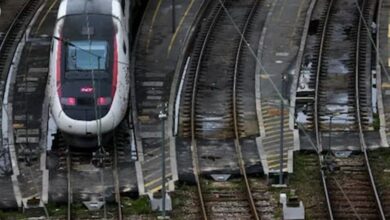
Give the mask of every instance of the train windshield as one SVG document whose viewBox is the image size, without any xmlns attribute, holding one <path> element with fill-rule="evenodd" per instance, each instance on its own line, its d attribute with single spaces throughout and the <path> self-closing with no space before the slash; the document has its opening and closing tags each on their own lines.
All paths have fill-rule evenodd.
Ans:
<svg viewBox="0 0 390 220">
<path fill-rule="evenodd" d="M 105 41 L 71 41 L 68 45 L 67 49 L 67 53 L 66 70 L 69 71 L 74 71 L 103 70 L 107 70 L 107 59 L 108 43 Z"/>
</svg>

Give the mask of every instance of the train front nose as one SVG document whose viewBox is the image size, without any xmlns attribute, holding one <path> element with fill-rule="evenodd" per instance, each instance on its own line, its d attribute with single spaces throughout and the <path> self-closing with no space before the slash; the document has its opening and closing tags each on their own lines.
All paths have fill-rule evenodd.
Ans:
<svg viewBox="0 0 390 220">
<path fill-rule="evenodd" d="M 114 90 L 112 86 L 112 64 L 109 51 L 110 51 L 109 41 L 105 40 L 73 40 L 66 43 L 64 47 L 65 59 L 62 67 L 63 71 L 61 76 L 60 83 L 61 84 L 59 94 L 61 105 L 64 112 L 67 116 L 74 120 L 83 121 L 92 121 L 101 119 L 108 113 L 112 102 L 112 98 L 114 94 Z"/>
<path fill-rule="evenodd" d="M 93 121 L 98 120 L 104 117 L 109 112 L 112 101 L 111 95 L 104 91 L 105 83 L 100 81 L 93 83 L 86 81 L 81 81 L 77 80 L 79 81 L 70 82 L 63 85 L 63 90 L 64 92 L 60 98 L 61 105 L 64 112 L 67 116 L 74 120 L 85 121 Z"/>
<path fill-rule="evenodd" d="M 75 97 L 69 96 L 67 97 L 61 97 L 61 102 L 64 113 L 69 117 L 74 120 L 85 121 L 87 122 L 92 121 L 96 121 L 106 116 L 109 111 L 110 107 L 111 99 L 110 97 L 96 97 L 98 98 L 90 97 Z"/>
</svg>

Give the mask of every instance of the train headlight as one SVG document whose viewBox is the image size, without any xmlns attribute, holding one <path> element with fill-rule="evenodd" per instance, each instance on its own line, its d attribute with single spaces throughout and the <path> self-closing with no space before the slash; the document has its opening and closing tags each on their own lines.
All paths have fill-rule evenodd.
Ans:
<svg viewBox="0 0 390 220">
<path fill-rule="evenodd" d="M 97 102 L 96 102 L 98 106 L 101 106 L 110 105 L 112 101 L 112 98 L 110 97 L 98 97 L 97 100 Z"/>
<path fill-rule="evenodd" d="M 77 103 L 76 98 L 74 97 L 61 97 L 61 104 L 69 106 L 75 106 Z"/>
</svg>

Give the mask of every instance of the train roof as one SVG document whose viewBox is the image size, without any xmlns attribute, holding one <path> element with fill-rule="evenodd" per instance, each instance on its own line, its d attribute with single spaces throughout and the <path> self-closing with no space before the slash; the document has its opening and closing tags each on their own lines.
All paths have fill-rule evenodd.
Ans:
<svg viewBox="0 0 390 220">
<path fill-rule="evenodd" d="M 65 16 L 74 15 L 89 14 L 93 14 L 108 15 L 120 18 L 121 16 L 121 3 L 117 0 L 62 0 L 59 9 L 57 19 L 59 19 Z"/>
</svg>

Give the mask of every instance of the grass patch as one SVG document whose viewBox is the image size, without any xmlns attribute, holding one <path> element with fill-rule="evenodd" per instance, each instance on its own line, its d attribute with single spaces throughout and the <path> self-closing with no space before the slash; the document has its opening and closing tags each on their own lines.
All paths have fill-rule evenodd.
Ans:
<svg viewBox="0 0 390 220">
<path fill-rule="evenodd" d="M 186 185 L 188 184 L 182 183 L 184 184 L 177 185 L 176 190 L 171 194 L 173 211 L 170 215 L 172 219 L 176 220 L 189 219 L 195 219 L 200 218 L 200 211 L 199 209 L 197 189 L 196 186 Z"/>
<path fill-rule="evenodd" d="M 135 215 L 144 214 L 149 214 L 153 213 L 148 197 L 144 196 L 142 196 L 135 200 L 127 197 L 122 198 L 122 201 L 121 201 L 123 208 L 122 206 L 122 210 L 123 214 L 128 215 L 132 215 L 137 214 Z"/>
<path fill-rule="evenodd" d="M 280 197 L 280 193 L 287 193 L 289 191 L 289 187 L 285 188 L 281 188 L 269 187 L 269 192 L 273 193 L 272 194 L 272 196 L 277 203 L 278 204 L 273 211 L 274 211 L 274 218 L 272 219 L 282 219 L 283 213 L 281 204 L 279 202 Z"/>
<path fill-rule="evenodd" d="M 375 177 L 376 177 L 377 184 L 381 187 L 388 188 L 390 188 L 390 150 L 386 148 L 379 148 L 379 149 L 367 152 L 370 158 L 370 161 L 371 167 Z"/>
<path fill-rule="evenodd" d="M 183 185 L 178 186 L 174 192 L 172 194 L 173 204 L 176 204 L 176 207 L 177 207 L 186 203 L 184 202 L 192 197 L 190 196 L 196 195 L 197 197 L 197 190 L 196 186 L 192 186 L 185 184 L 181 184 Z M 175 208 L 175 205 L 173 205 L 174 206 Z"/>
<path fill-rule="evenodd" d="M 19 220 L 26 219 L 29 217 L 24 214 L 20 212 L 12 211 L 9 212 L 0 210 L 0 219 L 3 220 Z"/>
<path fill-rule="evenodd" d="M 319 169 L 320 169 L 318 160 L 318 156 L 314 154 L 299 153 L 294 155 L 294 173 L 290 177 L 290 187 L 296 189 L 299 196 L 311 197 L 319 192 L 322 188 L 322 184 L 317 184 L 321 178 Z"/>
<path fill-rule="evenodd" d="M 81 203 L 73 203 L 72 206 L 72 214 L 74 214 L 79 217 L 80 216 L 81 216 L 85 215 L 88 211 L 86 207 Z"/>
<path fill-rule="evenodd" d="M 373 116 L 373 126 L 374 130 L 379 130 L 380 126 L 380 122 L 379 115 L 378 113 L 374 113 Z"/>
<path fill-rule="evenodd" d="M 326 211 L 325 201 L 321 179 L 320 168 L 317 154 L 306 152 L 295 152 L 294 155 L 294 170 L 293 174 L 289 174 L 288 187 L 284 188 L 270 188 L 270 191 L 277 202 L 279 202 L 280 193 L 285 193 L 288 195 L 290 194 L 291 190 L 295 190 L 295 193 L 300 201 L 301 199 L 305 207 L 305 219 L 316 219 L 319 212 L 323 212 Z M 283 214 L 281 205 L 279 205 L 275 210 L 274 219 L 281 219 Z"/>
<path fill-rule="evenodd" d="M 191 198 L 189 195 L 189 194 L 193 194 L 194 195 L 197 193 L 196 190 L 195 186 L 189 186 L 185 184 L 184 184 L 180 186 L 181 187 L 174 192 L 173 191 L 172 198 L 172 205 L 173 209 L 179 209 L 185 206 L 187 201 L 187 200 Z"/>
<path fill-rule="evenodd" d="M 50 203 L 46 205 L 47 210 L 49 214 L 49 216 L 54 217 L 66 217 L 67 213 L 67 206 L 62 205 L 58 205 L 54 203 Z"/>
</svg>

